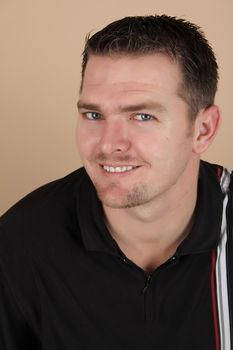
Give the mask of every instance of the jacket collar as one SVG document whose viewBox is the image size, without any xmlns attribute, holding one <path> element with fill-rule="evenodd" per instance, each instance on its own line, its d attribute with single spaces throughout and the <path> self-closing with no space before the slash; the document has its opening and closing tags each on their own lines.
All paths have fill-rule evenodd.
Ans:
<svg viewBox="0 0 233 350">
<path fill-rule="evenodd" d="M 196 206 L 193 226 L 189 234 L 186 238 L 180 245 L 177 250 L 178 255 L 193 254 L 211 250 L 217 246 L 220 238 L 221 226 L 222 221 L 223 199 L 224 196 L 221 191 L 219 175 L 222 170 L 222 168 L 203 161 L 201 161 L 199 170 L 198 189 L 197 203 Z"/>
<path fill-rule="evenodd" d="M 219 173 L 223 168 L 201 161 L 200 166 L 198 184 L 198 190 L 197 203 L 195 211 L 194 224 L 189 234 L 180 245 L 177 250 L 177 255 L 193 254 L 211 250 L 218 245 L 220 237 L 222 214 L 223 195 L 221 191 L 219 180 Z M 83 242 L 86 249 L 90 251 L 96 251 L 119 256 L 120 250 L 117 244 L 109 232 L 105 224 L 104 215 L 101 203 L 98 198 L 94 187 L 83 167 L 83 176 L 81 180 L 77 197 L 77 212 L 78 220 Z"/>
</svg>

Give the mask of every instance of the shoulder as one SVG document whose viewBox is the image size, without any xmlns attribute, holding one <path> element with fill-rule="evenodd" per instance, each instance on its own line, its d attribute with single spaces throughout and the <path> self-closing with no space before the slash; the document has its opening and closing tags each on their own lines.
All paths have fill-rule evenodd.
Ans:
<svg viewBox="0 0 233 350">
<path fill-rule="evenodd" d="M 50 182 L 34 190 L 28 194 L 11 207 L 0 219 L 0 226 L 8 220 L 12 215 L 17 215 L 18 211 L 28 210 L 33 211 L 33 209 L 37 209 L 50 201 L 53 201 L 63 197 L 65 193 L 74 192 L 79 186 L 86 174 L 84 168 L 79 168 L 81 169 L 76 170 L 69 174 L 59 179 Z"/>
<path fill-rule="evenodd" d="M 27 195 L 7 211 L 0 219 L 0 255 L 3 249 L 7 250 L 7 246 L 10 245 L 11 252 L 15 249 L 19 250 L 19 246 L 23 249 L 31 249 L 40 241 L 46 240 L 48 233 L 51 241 L 63 228 L 67 226 L 67 221 L 71 224 L 76 220 L 75 215 L 76 205 L 76 201 L 84 182 L 87 186 L 87 175 L 83 167 L 62 178 L 51 182 L 40 187 Z"/>
<path fill-rule="evenodd" d="M 226 182 L 229 186 L 232 181 L 233 177 L 233 173 L 232 170 L 228 169 L 222 165 L 209 163 L 209 162 L 201 160 L 200 165 L 200 177 L 202 177 L 209 181 L 212 181 L 213 183 L 221 185 Z"/>
<path fill-rule="evenodd" d="M 80 239 L 80 235 L 77 223 L 76 212 L 76 201 L 80 191 L 87 184 L 87 176 L 83 168 L 81 168 L 62 178 L 46 184 L 27 195 L 6 212 L 0 219 L 0 273 L 1 277 L 0 292 L 0 297 L 3 298 L 3 290 L 8 289 L 12 294 L 14 301 L 21 311 L 25 319 L 32 324 L 37 324 L 37 310 L 39 307 L 38 301 L 39 299 L 37 281 L 40 275 L 46 278 L 48 273 L 52 268 L 53 264 L 59 260 L 63 251 L 69 255 L 71 243 L 73 242 L 73 231 L 76 235 L 76 242 L 79 243 Z"/>
</svg>

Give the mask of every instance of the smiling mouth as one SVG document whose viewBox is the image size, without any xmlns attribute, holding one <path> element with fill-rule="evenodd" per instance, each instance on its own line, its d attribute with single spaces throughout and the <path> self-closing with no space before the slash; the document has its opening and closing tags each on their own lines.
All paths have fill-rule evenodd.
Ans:
<svg viewBox="0 0 233 350">
<path fill-rule="evenodd" d="M 139 166 L 121 166 L 123 167 L 118 166 L 116 167 L 104 165 L 102 167 L 106 172 L 111 173 L 123 173 L 131 171 L 137 168 L 139 168 Z"/>
</svg>

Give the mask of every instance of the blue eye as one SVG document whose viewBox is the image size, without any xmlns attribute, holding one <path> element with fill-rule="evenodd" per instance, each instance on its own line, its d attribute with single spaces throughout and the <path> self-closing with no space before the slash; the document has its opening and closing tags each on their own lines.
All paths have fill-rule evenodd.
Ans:
<svg viewBox="0 0 233 350">
<path fill-rule="evenodd" d="M 138 114 L 133 118 L 139 121 L 149 121 L 154 119 L 154 117 L 148 114 L 142 113 Z"/>
<path fill-rule="evenodd" d="M 100 113 L 96 112 L 87 112 L 83 114 L 88 118 L 86 119 L 93 120 L 98 120 L 102 118 L 102 115 Z"/>
</svg>

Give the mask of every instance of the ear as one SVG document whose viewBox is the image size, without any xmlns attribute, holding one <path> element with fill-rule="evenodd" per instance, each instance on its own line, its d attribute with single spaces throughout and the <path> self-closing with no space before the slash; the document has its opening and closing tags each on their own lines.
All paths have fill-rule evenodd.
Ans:
<svg viewBox="0 0 233 350">
<path fill-rule="evenodd" d="M 221 117 L 220 112 L 218 106 L 213 105 L 205 109 L 200 111 L 196 119 L 195 124 L 194 141 L 193 148 L 193 152 L 200 155 L 201 154 L 206 151 L 214 139 L 220 125 Z"/>
</svg>

